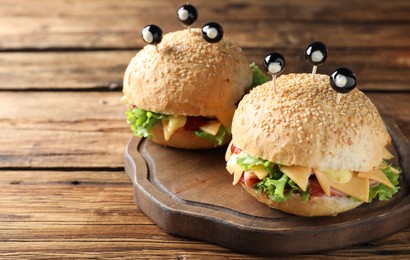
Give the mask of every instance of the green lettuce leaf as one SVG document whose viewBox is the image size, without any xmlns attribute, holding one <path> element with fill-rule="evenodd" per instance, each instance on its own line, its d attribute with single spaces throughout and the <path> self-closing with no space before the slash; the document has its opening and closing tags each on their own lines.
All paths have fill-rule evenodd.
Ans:
<svg viewBox="0 0 410 260">
<path fill-rule="evenodd" d="M 288 178 L 284 173 L 279 179 L 267 178 L 266 177 L 261 181 L 256 184 L 257 188 L 258 188 L 259 192 L 263 191 L 267 193 L 271 200 L 278 202 L 282 202 L 286 200 L 290 195 L 291 194 L 285 194 L 285 186 L 289 180 L 289 176 Z"/>
<path fill-rule="evenodd" d="M 301 194 L 303 202 L 309 200 L 309 190 L 304 192 L 298 187 L 296 183 L 280 171 L 280 166 L 269 161 L 258 158 L 255 158 L 245 152 L 241 152 L 236 158 L 236 162 L 242 169 L 246 171 L 250 170 L 254 166 L 259 165 L 263 165 L 269 173 L 266 177 L 254 185 L 254 189 L 258 192 L 265 192 L 273 201 L 278 202 L 282 202 L 289 198 L 292 193 L 296 193 Z"/>
<path fill-rule="evenodd" d="M 215 146 L 220 145 L 222 145 L 224 140 L 227 135 L 230 135 L 230 129 L 222 125 L 221 125 L 216 135 L 215 136 L 205 132 L 201 130 L 195 130 L 194 133 L 196 136 L 210 140 L 214 142 L 215 144 Z"/>
<path fill-rule="evenodd" d="M 268 166 L 270 165 L 270 162 L 265 160 L 255 158 L 245 152 L 240 152 L 242 153 L 238 154 L 236 161 L 239 166 L 244 170 L 247 171 L 251 169 L 251 167 L 258 165 L 263 165 L 268 171 L 270 170 Z"/>
<path fill-rule="evenodd" d="M 150 138 L 152 137 L 151 133 L 151 129 L 154 124 L 159 120 L 163 118 L 167 117 L 167 115 L 159 113 L 149 111 L 141 109 L 142 108 L 130 108 L 130 106 L 126 112 L 127 123 L 128 122 L 129 123 L 134 134 L 134 135 L 142 137 Z"/>
<path fill-rule="evenodd" d="M 255 63 L 253 63 L 249 65 L 252 71 L 253 75 L 253 80 L 251 85 L 249 86 L 249 90 L 268 81 L 269 81 L 269 77 L 263 73 Z"/>
<path fill-rule="evenodd" d="M 383 163 L 387 166 L 381 169 L 382 171 L 394 186 L 393 188 L 389 188 L 389 187 L 383 184 L 380 184 L 375 187 L 371 188 L 370 187 L 369 196 L 369 202 L 370 202 L 377 197 L 378 197 L 379 200 L 383 201 L 388 200 L 396 193 L 397 193 L 400 188 L 399 185 L 399 180 L 401 169 L 393 167 L 392 165 L 386 162 Z"/>
</svg>

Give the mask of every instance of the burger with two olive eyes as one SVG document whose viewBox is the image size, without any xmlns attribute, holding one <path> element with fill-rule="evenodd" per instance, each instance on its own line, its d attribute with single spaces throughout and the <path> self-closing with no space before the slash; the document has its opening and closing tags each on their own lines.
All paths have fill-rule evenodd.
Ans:
<svg viewBox="0 0 410 260">
<path fill-rule="evenodd" d="M 398 180 L 400 171 L 386 162 L 393 157 L 386 147 L 392 141 L 375 106 L 368 97 L 358 89 L 354 89 L 337 101 L 337 93 L 332 89 L 330 76 L 317 74 L 313 80 L 311 74 L 289 74 L 278 77 L 275 92 L 272 81 L 254 88 L 240 102 L 233 118 L 232 129 L 232 140 L 226 153 L 227 169 L 233 176 L 233 184 L 240 183 L 247 191 L 261 202 L 282 211 L 303 216 L 328 216 L 351 210 L 364 203 L 370 203 L 373 199 L 388 200 L 399 190 Z M 344 76 L 340 76 L 336 83 L 341 86 L 350 79 L 341 80 Z"/>
<path fill-rule="evenodd" d="M 228 144 L 231 137 L 230 128 L 233 115 L 239 101 L 247 91 L 252 82 L 263 76 L 255 65 L 250 66 L 242 50 L 233 44 L 230 40 L 225 38 L 215 43 L 205 41 L 201 29 L 192 28 L 169 33 L 164 35 L 163 39 L 156 46 L 147 45 L 133 57 L 125 72 L 123 84 L 123 101 L 128 105 L 127 120 L 136 136 L 146 137 L 161 145 L 189 149 L 204 149 Z M 156 34 L 151 35 L 145 31 L 151 40 L 155 40 Z M 253 78 L 252 70 L 256 73 L 257 77 Z M 211 32 L 215 34 L 215 28 Z"/>
</svg>

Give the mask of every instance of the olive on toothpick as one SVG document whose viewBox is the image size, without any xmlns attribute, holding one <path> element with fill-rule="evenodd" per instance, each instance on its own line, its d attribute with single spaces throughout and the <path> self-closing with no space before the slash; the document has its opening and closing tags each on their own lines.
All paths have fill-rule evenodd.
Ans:
<svg viewBox="0 0 410 260">
<path fill-rule="evenodd" d="M 183 4 L 177 11 L 177 16 L 179 20 L 184 26 L 188 27 L 188 28 L 190 32 L 191 26 L 198 18 L 198 13 L 196 8 L 192 5 L 188 4 Z"/>
<path fill-rule="evenodd" d="M 156 25 L 152 24 L 144 27 L 141 32 L 142 37 L 144 41 L 145 42 L 152 45 L 155 45 L 157 52 L 158 50 L 157 44 L 159 44 L 162 40 L 162 33 L 163 35 L 161 28 Z"/>
<path fill-rule="evenodd" d="M 338 105 L 341 99 L 343 93 L 344 94 L 345 94 L 351 91 L 355 88 L 356 84 L 356 77 L 355 75 L 350 69 L 346 68 L 337 68 L 330 76 L 330 83 L 332 88 L 337 92 L 338 92 L 337 99 L 337 103 Z"/>
<path fill-rule="evenodd" d="M 224 32 L 222 26 L 219 24 L 215 22 L 209 22 L 202 27 L 202 35 L 205 40 L 210 43 L 216 43 L 220 41 L 223 37 Z"/>
<path fill-rule="evenodd" d="M 326 61 L 328 53 L 327 47 L 324 43 L 320 42 L 312 42 L 307 48 L 305 52 L 305 58 L 309 63 L 313 65 L 312 73 L 312 77 L 315 78 L 317 67 L 321 65 Z"/>
<path fill-rule="evenodd" d="M 274 84 L 274 90 L 276 94 L 276 75 L 277 75 L 282 72 L 285 68 L 285 60 L 283 56 L 279 53 L 269 53 L 264 59 L 264 65 L 266 70 L 268 74 L 272 75 L 272 77 Z"/>
</svg>

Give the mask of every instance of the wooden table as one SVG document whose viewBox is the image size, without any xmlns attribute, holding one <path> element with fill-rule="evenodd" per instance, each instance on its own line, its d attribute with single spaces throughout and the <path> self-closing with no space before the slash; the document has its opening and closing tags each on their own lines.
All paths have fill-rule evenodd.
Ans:
<svg viewBox="0 0 410 260">
<path fill-rule="evenodd" d="M 110 257 L 139 258 L 206 258 L 210 256 L 243 259 L 248 256 L 214 245 L 173 236 L 164 232 L 140 211 L 134 205 L 132 185 L 124 172 L 123 151 L 132 134 L 124 120 L 124 105 L 120 102 L 123 73 L 130 59 L 143 45 L 139 31 L 145 24 L 156 23 L 166 32 L 182 29 L 174 14 L 183 1 L 56 0 L 0 0 L 0 258 L 106 258 Z M 329 46 L 328 62 L 318 69 L 320 73 L 329 73 L 338 66 L 348 66 L 357 73 L 360 88 L 371 98 L 382 113 L 395 120 L 406 137 L 410 137 L 410 3 L 406 0 L 386 1 L 379 0 L 357 1 L 296 0 L 292 1 L 213 1 L 200 0 L 191 2 L 199 9 L 198 28 L 211 19 L 224 25 L 225 34 L 243 48 L 249 59 L 260 65 L 265 53 L 279 50 L 287 59 L 286 72 L 307 72 L 312 69 L 303 59 L 304 48 L 313 41 L 321 40 Z M 386 238 L 354 247 L 310 255 L 294 256 L 293 259 L 331 257 L 396 258 L 410 258 L 410 227 Z"/>
</svg>

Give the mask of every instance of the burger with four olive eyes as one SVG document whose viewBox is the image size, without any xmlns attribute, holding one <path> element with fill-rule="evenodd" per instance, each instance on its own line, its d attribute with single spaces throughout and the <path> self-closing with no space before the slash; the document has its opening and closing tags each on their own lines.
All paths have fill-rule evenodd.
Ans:
<svg viewBox="0 0 410 260">
<path fill-rule="evenodd" d="M 356 84 L 350 70 L 344 68 L 336 71 L 330 76 L 317 74 L 313 80 L 312 74 L 293 74 L 283 75 L 274 82 L 270 81 L 254 88 L 240 102 L 233 118 L 232 129 L 232 140 L 226 152 L 227 169 L 233 176 L 233 184 L 239 183 L 253 196 L 263 203 L 273 208 L 289 213 L 302 216 L 328 216 L 351 210 L 364 203 L 369 203 L 375 198 L 388 201 L 399 189 L 399 170 L 385 161 L 393 157 L 385 147 L 390 144 L 391 139 L 375 106 L 365 94 L 356 88 L 339 98 L 334 88 L 349 88 Z"/>
<path fill-rule="evenodd" d="M 259 76 L 264 76 L 255 65 L 250 66 L 242 50 L 227 38 L 223 38 L 223 29 L 216 23 L 208 23 L 202 28 L 190 28 L 165 34 L 162 39 L 162 31 L 155 25 L 146 26 L 142 31 L 142 35 L 145 41 L 152 44 L 146 46 L 136 54 L 129 64 L 125 72 L 123 84 L 123 101 L 128 105 L 127 120 L 136 136 L 146 137 L 161 145 L 179 148 L 192 149 L 206 149 L 226 145 L 230 140 L 231 136 L 230 129 L 233 115 L 239 101 L 257 78 L 253 78 L 253 71 Z M 186 8 L 178 10 L 178 18 L 183 19 L 197 19 L 191 17 L 192 11 Z"/>
</svg>

